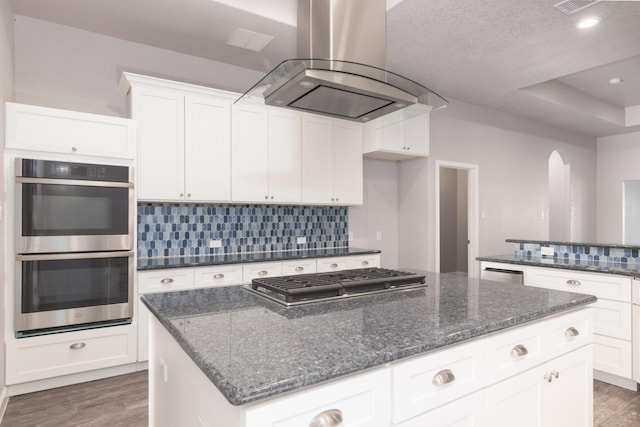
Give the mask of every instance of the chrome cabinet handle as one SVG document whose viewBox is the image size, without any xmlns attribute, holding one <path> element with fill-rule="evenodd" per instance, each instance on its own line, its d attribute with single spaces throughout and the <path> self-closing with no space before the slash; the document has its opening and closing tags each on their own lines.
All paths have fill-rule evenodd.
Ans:
<svg viewBox="0 0 640 427">
<path fill-rule="evenodd" d="M 553 370 L 552 372 L 551 370 L 551 375 L 557 379 L 559 378 L 559 372 L 555 370 Z"/>
<path fill-rule="evenodd" d="M 169 284 L 174 282 L 174 279 L 172 278 L 164 278 L 159 282 L 162 284 Z"/>
<path fill-rule="evenodd" d="M 184 193 L 180 193 L 179 196 L 179 197 L 183 197 L 184 195 Z"/>
<path fill-rule="evenodd" d="M 576 328 L 572 327 L 569 327 L 565 332 L 565 336 L 568 337 L 575 337 L 581 334 L 579 332 Z"/>
<path fill-rule="evenodd" d="M 549 373 L 544 375 L 543 379 L 550 383 L 554 378 L 557 379 L 559 378 L 559 372 L 556 370 L 554 370 Z"/>
<path fill-rule="evenodd" d="M 324 411 L 314 417 L 310 422 L 309 427 L 333 427 L 338 426 L 342 423 L 343 419 L 342 412 L 338 409 L 330 409 L 325 411 Z"/>
<path fill-rule="evenodd" d="M 86 347 L 86 343 L 82 342 L 77 342 L 79 343 L 74 343 L 69 346 L 69 349 L 74 350 L 78 350 L 83 348 Z"/>
<path fill-rule="evenodd" d="M 365 260 L 366 261 L 362 261 L 361 264 L 361 265 L 366 266 L 370 263 L 369 262 Z"/>
<path fill-rule="evenodd" d="M 300 272 L 304 271 L 304 267 L 300 266 L 299 266 L 295 268 L 295 272 Z"/>
<path fill-rule="evenodd" d="M 191 193 L 187 193 L 187 197 L 191 197 Z"/>
<path fill-rule="evenodd" d="M 511 351 L 511 356 L 515 358 L 520 358 L 525 356 L 529 353 L 528 352 L 527 348 L 523 345 L 519 344 L 514 347 Z"/>
<path fill-rule="evenodd" d="M 268 271 L 264 270 L 260 271 L 258 273 L 259 276 L 264 276 L 268 274 Z"/>
<path fill-rule="evenodd" d="M 213 277 L 215 279 L 220 279 L 224 278 L 224 274 L 222 273 L 216 273 L 218 274 L 214 274 Z"/>
<path fill-rule="evenodd" d="M 543 378 L 545 380 L 550 383 L 551 381 L 552 383 L 553 378 L 554 377 L 550 374 L 545 374 Z"/>
<path fill-rule="evenodd" d="M 330 268 L 337 268 L 338 266 L 339 265 L 335 263 L 331 263 L 333 264 L 330 264 Z"/>
<path fill-rule="evenodd" d="M 265 197 L 265 200 L 268 200 L 269 196 L 267 194 Z"/>
<path fill-rule="evenodd" d="M 274 198 L 274 196 L 271 196 L 270 199 L 273 200 Z"/>
<path fill-rule="evenodd" d="M 568 285 L 578 286 L 581 285 L 581 282 L 578 280 L 569 279 L 571 280 L 567 280 L 566 283 Z"/>
<path fill-rule="evenodd" d="M 456 379 L 454 374 L 450 369 L 446 369 L 439 372 L 434 376 L 432 380 L 432 384 L 439 386 L 451 383 Z"/>
<path fill-rule="evenodd" d="M 74 154 L 75 153 L 78 151 L 76 147 L 72 147 L 71 150 Z"/>
</svg>

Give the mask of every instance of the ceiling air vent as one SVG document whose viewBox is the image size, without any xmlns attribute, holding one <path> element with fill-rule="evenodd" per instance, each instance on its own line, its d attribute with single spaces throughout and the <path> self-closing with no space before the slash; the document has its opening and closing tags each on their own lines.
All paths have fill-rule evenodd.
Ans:
<svg viewBox="0 0 640 427">
<path fill-rule="evenodd" d="M 566 0 L 561 2 L 554 5 L 554 7 L 563 13 L 567 15 L 571 15 L 592 5 L 602 0 Z"/>
</svg>

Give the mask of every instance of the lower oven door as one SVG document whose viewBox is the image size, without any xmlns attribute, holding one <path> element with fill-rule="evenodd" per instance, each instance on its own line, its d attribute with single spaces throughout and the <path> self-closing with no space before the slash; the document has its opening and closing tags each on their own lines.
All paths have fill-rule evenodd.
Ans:
<svg viewBox="0 0 640 427">
<path fill-rule="evenodd" d="M 18 255 L 16 272 L 15 329 L 18 336 L 27 331 L 39 331 L 54 328 L 77 327 L 82 324 L 92 328 L 98 322 L 105 322 L 131 319 L 133 312 L 133 251 L 102 252 L 29 255 Z"/>
</svg>

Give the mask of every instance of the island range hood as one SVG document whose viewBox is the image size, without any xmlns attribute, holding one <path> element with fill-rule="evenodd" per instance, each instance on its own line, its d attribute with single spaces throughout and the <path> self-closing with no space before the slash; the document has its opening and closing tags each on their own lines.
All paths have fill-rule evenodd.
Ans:
<svg viewBox="0 0 640 427">
<path fill-rule="evenodd" d="M 298 0 L 298 56 L 305 59 L 289 59 L 281 63 L 236 101 L 263 102 L 268 105 L 280 106 L 343 119 L 365 122 L 415 104 L 422 104 L 434 109 L 444 107 L 449 103 L 446 99 L 416 82 L 384 69 L 386 57 L 386 0 Z"/>
</svg>

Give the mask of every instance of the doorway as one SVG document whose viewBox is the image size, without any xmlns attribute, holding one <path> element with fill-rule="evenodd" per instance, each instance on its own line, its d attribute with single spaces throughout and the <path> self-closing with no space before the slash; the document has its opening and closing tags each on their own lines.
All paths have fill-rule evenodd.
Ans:
<svg viewBox="0 0 640 427">
<path fill-rule="evenodd" d="M 436 265 L 439 272 L 444 273 L 458 272 L 473 277 L 478 277 L 479 271 L 477 260 L 478 250 L 478 165 L 436 161 L 436 187 L 437 191 L 436 204 Z"/>
</svg>

